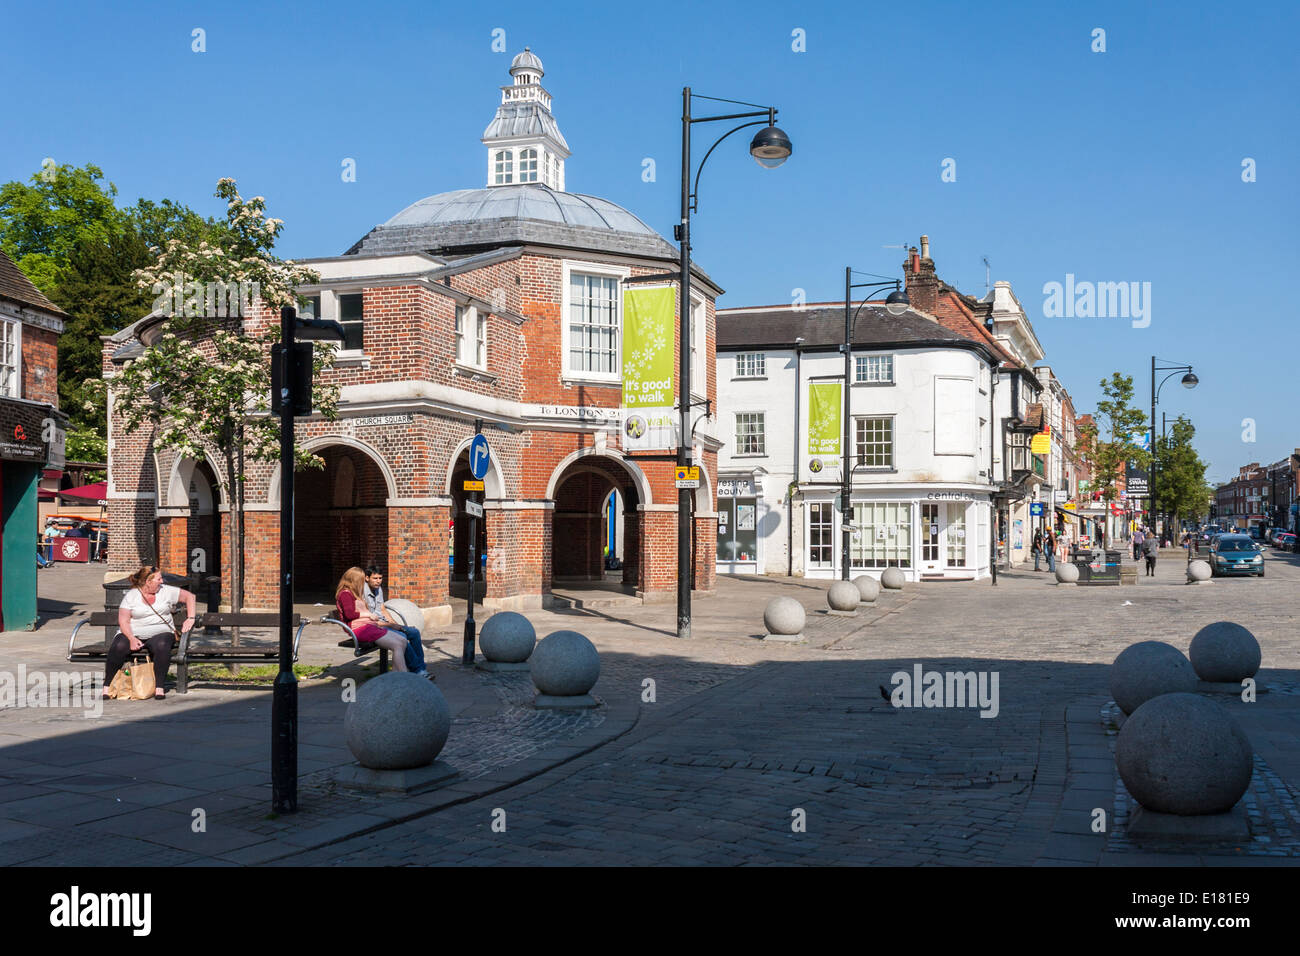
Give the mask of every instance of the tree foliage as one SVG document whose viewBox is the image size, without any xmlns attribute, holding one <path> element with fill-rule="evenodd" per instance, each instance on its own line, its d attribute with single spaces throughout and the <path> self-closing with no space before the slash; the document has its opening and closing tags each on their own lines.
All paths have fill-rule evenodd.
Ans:
<svg viewBox="0 0 1300 956">
<path fill-rule="evenodd" d="M 1145 468 L 1152 457 L 1133 440 L 1134 433 L 1140 433 L 1146 426 L 1147 419 L 1144 413 L 1130 404 L 1134 395 L 1133 378 L 1114 372 L 1109 380 L 1104 379 L 1099 383 L 1105 399 L 1098 403 L 1095 418 L 1099 424 L 1092 429 L 1086 440 L 1090 449 L 1093 468 L 1093 489 L 1101 492 L 1103 499 L 1108 503 L 1118 498 L 1117 481 L 1123 473 L 1126 462 L 1131 461 Z"/>
<path fill-rule="evenodd" d="M 84 387 L 85 380 L 100 375 L 102 336 L 120 330 L 148 313 L 152 296 L 137 284 L 134 273 L 156 261 L 150 247 L 161 247 L 174 237 L 195 245 L 214 234 L 218 224 L 171 200 L 154 201 L 143 199 L 128 207 L 115 206 L 116 186 L 102 182 L 103 172 L 92 163 L 82 167 L 67 165 L 45 168 L 26 183 L 15 181 L 0 185 L 0 246 L 46 296 L 69 315 L 58 345 L 58 386 L 60 407 L 69 415 L 71 427 L 106 434 L 105 410 Z"/>
<path fill-rule="evenodd" d="M 1193 445 L 1195 428 L 1186 417 L 1181 416 L 1172 423 L 1169 435 L 1157 441 L 1154 456 L 1156 463 L 1155 490 L 1161 510 L 1186 520 L 1191 520 L 1207 513 L 1207 500 L 1213 492 L 1205 480 L 1206 463 L 1200 458 Z"/>
<path fill-rule="evenodd" d="M 164 319 L 156 340 L 107 382 L 126 431 L 148 430 L 156 447 L 171 449 L 192 460 L 203 461 L 211 451 L 224 460 L 231 514 L 231 563 L 234 607 L 242 605 L 243 491 L 249 461 L 274 461 L 279 455 L 280 419 L 270 416 L 270 347 L 280 339 L 279 321 L 260 325 L 246 316 L 193 316 L 179 313 Z M 216 231 L 200 231 L 188 240 L 172 235 L 157 252 L 153 262 L 133 274 L 137 287 L 156 297 L 160 289 L 179 284 L 188 294 L 208 284 L 244 284 L 259 289 L 260 305 L 273 309 L 297 303 L 296 286 L 320 279 L 314 271 L 277 258 L 271 250 L 284 223 L 264 217 L 264 198 L 241 199 L 234 179 L 221 179 L 215 194 L 228 202 L 226 220 Z M 319 385 L 320 373 L 333 364 L 333 348 L 319 344 L 315 350 L 316 385 L 313 397 L 315 407 L 330 421 L 337 416 L 338 387 Z M 297 465 L 323 467 L 322 460 L 297 448 Z"/>
</svg>

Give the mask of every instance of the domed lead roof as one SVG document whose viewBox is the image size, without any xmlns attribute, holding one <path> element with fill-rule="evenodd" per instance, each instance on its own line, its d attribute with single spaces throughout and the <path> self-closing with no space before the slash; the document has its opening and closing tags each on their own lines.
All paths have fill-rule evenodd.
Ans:
<svg viewBox="0 0 1300 956">
<path fill-rule="evenodd" d="M 615 251 L 670 258 L 676 255 L 675 247 L 631 212 L 612 202 L 593 196 L 553 190 L 544 184 L 519 184 L 444 192 L 413 203 L 370 232 L 347 252 L 351 253 L 381 253 L 419 251 L 438 253 L 465 247 L 480 247 L 531 242 L 594 250 Z"/>
<path fill-rule="evenodd" d="M 632 213 L 610 201 L 589 195 L 555 191 L 542 184 L 521 184 L 444 192 L 416 201 L 383 224 L 387 227 L 502 219 L 530 219 L 607 229 L 653 236 L 658 234 Z"/>
</svg>

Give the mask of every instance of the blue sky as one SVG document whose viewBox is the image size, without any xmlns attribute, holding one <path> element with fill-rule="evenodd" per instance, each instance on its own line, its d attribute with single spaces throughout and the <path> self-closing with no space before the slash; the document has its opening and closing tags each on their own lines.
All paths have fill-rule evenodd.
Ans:
<svg viewBox="0 0 1300 956">
<path fill-rule="evenodd" d="M 1275 461 L 1300 443 L 1289 365 L 1298 344 L 1289 281 L 1297 259 L 1297 61 L 1292 46 L 1300 14 L 1288 4 L 1093 3 L 896 4 L 682 3 L 376 3 L 173 3 L 8 5 L 4 26 L 11 93 L 1 122 L 0 181 L 28 178 L 46 158 L 101 166 L 126 200 L 169 197 L 220 215 L 214 182 L 229 175 L 288 224 L 277 250 L 287 257 L 339 254 L 370 228 L 425 195 L 484 185 L 484 151 L 478 139 L 495 110 L 511 57 L 527 44 L 542 58 L 559 123 L 572 149 L 566 186 L 620 203 L 668 236 L 677 217 L 681 90 L 776 105 L 796 152 L 782 169 L 760 170 L 739 134 L 717 151 L 704 173 L 694 231 L 696 260 L 728 290 L 721 305 L 782 303 L 799 287 L 811 301 L 842 296 L 843 267 L 897 276 L 907 245 L 928 233 L 940 276 L 967 292 L 983 295 L 987 255 L 994 279 L 1010 280 L 1079 412 L 1094 408 L 1099 380 L 1115 370 L 1134 375 L 1139 405 L 1148 405 L 1150 355 L 1195 366 L 1202 384 L 1190 393 L 1170 381 L 1159 409 L 1191 416 L 1212 478 L 1228 478 L 1241 463 Z M 1084 282 L 1151 282 L 1151 323 L 1138 329 L 1126 318 L 1047 318 L 1043 286 L 1069 274 Z M 343 159 L 356 159 L 357 182 L 341 181 Z M 712 142 L 712 126 L 697 130 L 696 156 Z M 191 52 L 194 28 L 206 31 L 206 53 Z M 1255 160 L 1257 181 L 1242 182 L 1242 161 Z M 941 182 L 941 163 L 956 162 L 956 182 Z M 495 29 L 505 30 L 506 54 L 491 50 Z M 1105 29 L 1106 52 L 1092 52 L 1095 28 Z M 656 182 L 641 179 L 646 157 L 656 161 Z M 1256 442 L 1243 442 L 1243 419 L 1254 419 Z M 794 30 L 805 31 L 806 52 L 792 50 Z"/>
</svg>

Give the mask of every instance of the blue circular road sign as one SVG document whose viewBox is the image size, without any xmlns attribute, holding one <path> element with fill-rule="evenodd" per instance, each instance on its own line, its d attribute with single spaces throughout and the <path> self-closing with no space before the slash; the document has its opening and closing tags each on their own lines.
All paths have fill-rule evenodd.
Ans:
<svg viewBox="0 0 1300 956">
<path fill-rule="evenodd" d="M 486 438 L 479 434 L 474 437 L 469 449 L 469 461 L 472 474 L 476 480 L 482 480 L 488 471 L 490 459 L 490 452 Z"/>
</svg>

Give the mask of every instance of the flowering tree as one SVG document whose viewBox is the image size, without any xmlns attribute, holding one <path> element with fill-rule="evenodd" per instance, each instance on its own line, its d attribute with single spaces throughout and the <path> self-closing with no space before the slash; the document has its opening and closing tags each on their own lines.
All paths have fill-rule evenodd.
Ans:
<svg viewBox="0 0 1300 956">
<path fill-rule="evenodd" d="M 173 238 L 158 254 L 153 266 L 135 272 L 136 284 L 156 295 L 154 314 L 166 315 L 160 334 L 144 352 L 104 385 L 110 391 L 127 431 L 151 426 L 155 447 L 170 449 L 199 462 L 212 450 L 224 463 L 230 509 L 231 607 L 242 608 L 244 587 L 243 540 L 244 489 L 247 462 L 278 460 L 280 421 L 270 414 L 270 346 L 280 339 L 278 307 L 298 304 L 297 286 L 320 280 L 312 270 L 275 257 L 271 250 L 284 222 L 264 217 L 264 198 L 241 199 L 233 179 L 221 178 L 215 195 L 227 201 L 227 219 L 214 241 L 202 240 L 193 247 Z M 333 364 L 333 348 L 318 344 L 313 355 L 316 378 L 312 404 L 330 421 L 337 417 L 338 388 L 319 384 L 320 373 Z M 323 460 L 296 448 L 297 467 L 323 467 Z M 260 322 L 253 305 L 259 302 L 276 318 Z"/>
</svg>

